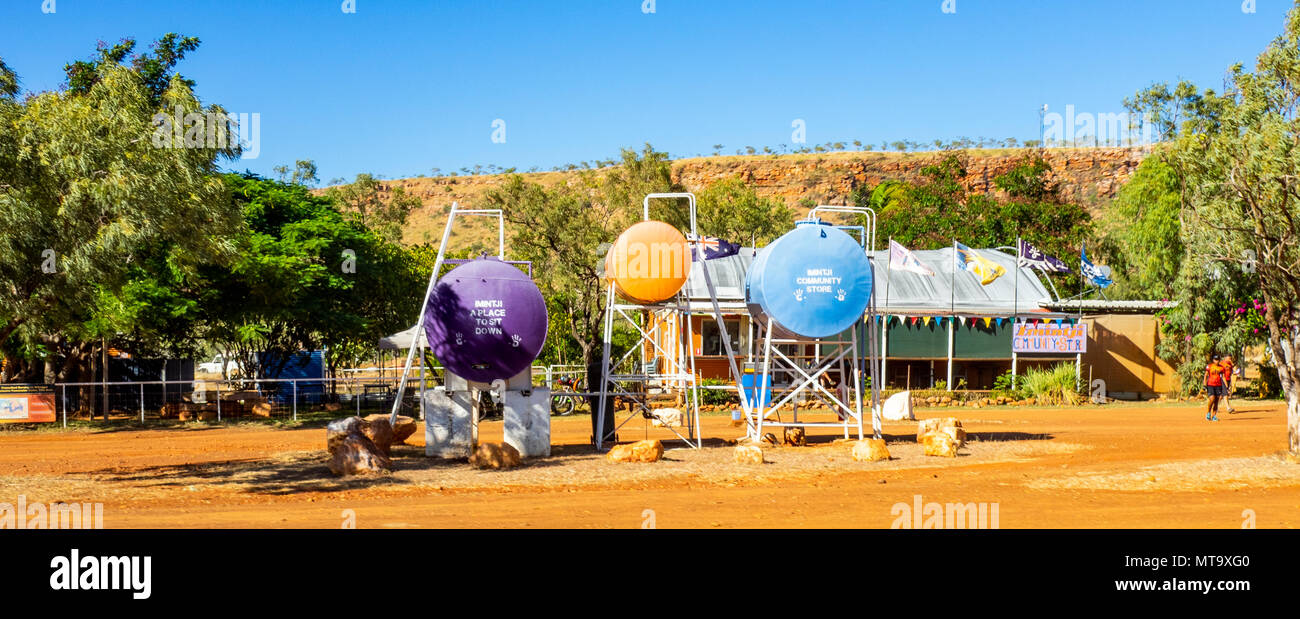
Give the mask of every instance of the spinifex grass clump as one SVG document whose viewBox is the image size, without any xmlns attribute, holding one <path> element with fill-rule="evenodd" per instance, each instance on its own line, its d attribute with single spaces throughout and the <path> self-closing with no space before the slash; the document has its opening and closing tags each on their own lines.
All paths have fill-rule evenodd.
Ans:
<svg viewBox="0 0 1300 619">
<path fill-rule="evenodd" d="M 1083 400 L 1077 389 L 1075 365 L 1067 363 L 1061 363 L 1049 368 L 1029 368 L 1017 381 L 1017 390 L 1027 397 L 1036 399 L 1037 403 L 1048 405 L 1074 405 Z"/>
</svg>

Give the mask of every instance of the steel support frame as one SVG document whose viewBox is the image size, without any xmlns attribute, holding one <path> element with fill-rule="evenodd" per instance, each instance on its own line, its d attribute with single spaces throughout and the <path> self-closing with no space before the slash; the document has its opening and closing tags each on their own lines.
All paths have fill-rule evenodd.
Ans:
<svg viewBox="0 0 1300 619">
<path fill-rule="evenodd" d="M 689 376 L 679 377 L 679 383 L 689 394 L 692 428 L 688 435 L 694 437 L 694 443 L 672 428 L 668 428 L 694 448 L 702 447 L 703 441 L 699 425 L 699 388 L 694 355 L 690 347 L 693 343 L 693 327 L 691 319 L 688 271 L 686 283 L 676 297 L 678 301 L 648 306 L 632 306 L 644 309 L 667 310 L 675 312 L 675 324 L 686 323 L 686 338 L 681 337 L 680 325 L 674 329 L 675 345 L 678 360 L 673 368 L 679 375 L 683 367 L 689 367 Z M 652 193 L 643 198 L 643 221 L 650 220 L 649 205 L 652 199 L 688 199 L 690 230 L 686 237 L 694 260 L 699 263 L 710 298 L 712 313 L 718 327 L 730 370 L 739 392 L 741 375 L 717 298 L 716 289 L 706 263 L 703 244 L 697 229 L 696 196 L 691 193 Z M 591 413 L 597 416 L 597 431 L 593 439 L 598 450 L 604 450 L 604 442 L 614 436 L 618 428 L 625 424 L 627 420 L 606 431 L 603 412 L 610 394 L 609 386 L 616 377 L 611 375 L 610 349 L 614 319 L 612 310 L 616 309 L 614 289 L 612 285 L 607 288 L 607 297 L 603 336 L 602 367 L 602 381 L 599 389 L 598 408 Z M 740 401 L 744 417 L 749 420 L 750 408 L 745 398 L 741 396 Z M 629 318 L 641 337 L 636 346 L 641 349 L 646 333 Z M 614 388 L 624 395 L 630 395 L 616 384 Z"/>
</svg>

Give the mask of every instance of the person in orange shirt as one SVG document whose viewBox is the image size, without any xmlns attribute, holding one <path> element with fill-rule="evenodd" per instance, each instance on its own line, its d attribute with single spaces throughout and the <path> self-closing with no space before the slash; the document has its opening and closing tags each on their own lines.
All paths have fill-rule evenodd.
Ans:
<svg viewBox="0 0 1300 619">
<path fill-rule="evenodd" d="M 1210 421 L 1218 421 L 1217 414 L 1219 401 L 1224 392 L 1223 367 L 1219 364 L 1219 355 L 1213 355 L 1206 369 L 1205 379 L 1206 391 L 1208 397 L 1206 419 Z"/>
<path fill-rule="evenodd" d="M 1228 413 L 1235 413 L 1235 409 L 1231 405 L 1230 401 L 1236 369 L 1232 355 L 1226 353 L 1220 363 L 1223 373 L 1223 392 L 1222 401 Z"/>
</svg>

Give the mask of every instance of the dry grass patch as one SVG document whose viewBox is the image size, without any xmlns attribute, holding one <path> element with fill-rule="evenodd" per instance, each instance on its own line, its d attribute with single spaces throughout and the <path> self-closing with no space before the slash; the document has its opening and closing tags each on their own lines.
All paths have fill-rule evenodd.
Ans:
<svg viewBox="0 0 1300 619">
<path fill-rule="evenodd" d="M 1077 489 L 1131 491 L 1194 491 L 1201 492 L 1255 488 L 1300 486 L 1300 466 L 1287 463 L 1279 455 L 1255 457 L 1194 460 L 1146 466 L 1133 471 L 1119 473 L 1099 472 L 1084 472 L 1028 481 L 1026 486 L 1037 489 Z"/>
</svg>

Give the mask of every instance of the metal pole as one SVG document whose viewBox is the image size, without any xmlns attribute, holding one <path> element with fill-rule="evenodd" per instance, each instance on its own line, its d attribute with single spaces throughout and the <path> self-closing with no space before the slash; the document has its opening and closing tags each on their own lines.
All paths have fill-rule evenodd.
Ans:
<svg viewBox="0 0 1300 619">
<path fill-rule="evenodd" d="M 1018 288 L 1020 276 L 1021 246 L 1021 238 L 1018 234 L 1016 242 L 1016 253 L 1017 257 L 1015 267 L 1015 273 L 1013 307 L 1013 339 L 1012 362 L 1012 379 L 1011 384 L 1013 390 L 1015 388 L 1017 376 L 1017 357 L 1014 340 L 1016 334 L 1015 332 L 1018 322 Z"/>
<path fill-rule="evenodd" d="M 602 369 L 599 388 L 598 409 L 592 412 L 596 419 L 594 440 L 597 450 L 603 449 L 603 442 L 605 431 L 605 411 L 608 394 L 607 387 L 609 382 L 611 345 L 614 307 L 614 288 L 611 284 L 607 289 L 607 299 L 602 336 Z"/>
<path fill-rule="evenodd" d="M 217 389 L 217 421 L 221 422 L 222 418 L 221 403 L 221 387 L 222 381 L 216 381 Z"/>
<path fill-rule="evenodd" d="M 416 326 L 415 338 L 419 336 L 424 327 L 424 320 L 430 298 L 434 290 L 443 261 L 456 215 L 458 206 L 458 202 L 453 202 L 448 214 L 448 219 L 444 229 L 444 232 L 421 306 Z M 406 379 L 412 363 L 416 346 L 412 346 L 408 352 L 390 417 L 390 424 L 396 424 L 401 402 L 404 392 Z"/>
<path fill-rule="evenodd" d="M 756 427 L 754 439 L 757 442 L 762 440 L 762 427 L 768 406 L 774 398 L 774 394 L 768 395 L 773 391 L 767 388 L 770 375 L 771 367 L 772 347 L 771 342 L 773 319 L 769 316 L 765 327 L 764 338 L 763 371 L 755 390 L 756 398 L 758 405 Z"/>
<path fill-rule="evenodd" d="M 1011 383 L 1012 389 L 1014 389 L 1017 381 L 1017 369 L 1018 355 L 1014 350 L 1012 351 L 1011 364 L 1012 379 Z M 1014 330 L 1013 335 L 1014 337 Z"/>
<path fill-rule="evenodd" d="M 852 367 L 855 397 L 854 401 L 858 440 L 862 440 L 863 436 L 862 409 L 862 388 L 859 346 L 858 329 L 856 325 L 852 330 L 850 344 L 853 348 L 850 363 Z M 844 438 L 848 440 L 849 428 L 846 420 L 844 431 Z M 871 343 L 866 343 L 869 351 Z"/>
<path fill-rule="evenodd" d="M 947 390 L 951 392 L 954 390 L 953 380 L 954 376 L 954 364 L 953 362 L 954 352 L 955 328 L 956 316 L 949 317 L 949 332 L 947 358 L 948 365 L 947 372 Z"/>
<path fill-rule="evenodd" d="M 420 345 L 420 399 L 419 408 L 421 421 L 425 419 L 426 409 L 425 396 L 427 391 L 426 370 L 426 363 L 425 348 L 422 342 Z M 547 373 L 548 377 L 547 388 L 551 387 L 549 379 L 550 375 L 550 369 L 548 366 Z M 418 343 L 420 334 L 418 332 L 416 335 Z"/>
<path fill-rule="evenodd" d="M 297 380 L 295 379 L 292 383 L 293 401 L 292 405 L 293 413 L 293 418 L 296 422 L 298 418 L 297 411 L 298 398 L 297 395 Z"/>
<path fill-rule="evenodd" d="M 140 405 L 140 416 L 141 424 L 143 425 L 145 421 L 144 396 L 144 384 L 142 383 L 139 385 L 140 389 L 140 395 L 139 399 Z"/>
<path fill-rule="evenodd" d="M 888 339 L 890 317 L 887 313 L 881 316 L 881 329 L 880 333 L 881 339 L 880 349 L 879 353 L 880 357 L 880 363 L 881 383 L 879 387 L 883 391 L 887 386 L 887 361 Z"/>
<path fill-rule="evenodd" d="M 738 387 L 741 383 L 742 375 L 736 363 L 735 355 L 730 343 L 729 336 L 720 308 L 715 288 L 706 261 L 702 245 L 697 239 L 692 239 L 696 247 L 696 252 L 710 297 L 714 317 L 717 323 L 731 373 Z M 742 410 L 748 419 L 748 404 L 745 399 L 740 399 Z M 694 201 L 692 196 L 692 206 Z M 689 298 L 687 302 L 689 307 Z"/>
<path fill-rule="evenodd" d="M 67 410 L 68 408 L 66 392 L 66 385 L 62 385 L 62 401 L 63 405 L 62 416 L 62 424 L 65 429 L 67 426 Z"/>
</svg>

